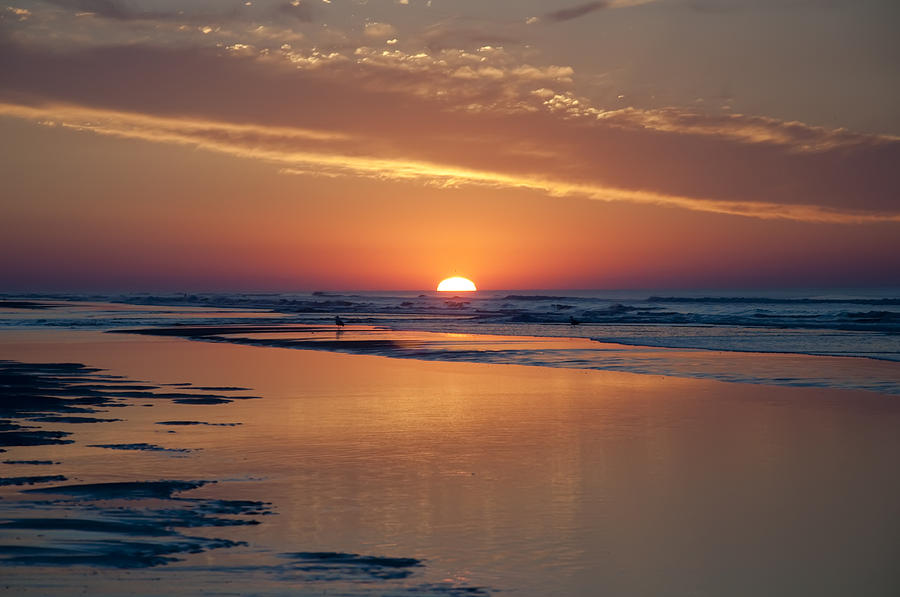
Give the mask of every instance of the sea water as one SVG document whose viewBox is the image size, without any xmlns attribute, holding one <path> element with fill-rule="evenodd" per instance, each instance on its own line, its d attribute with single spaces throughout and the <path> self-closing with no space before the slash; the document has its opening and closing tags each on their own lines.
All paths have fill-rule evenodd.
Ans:
<svg viewBox="0 0 900 597">
<path fill-rule="evenodd" d="M 121 302 L 43 300 L 27 309 L 4 309 L 0 348 L 5 443 L 0 481 L 0 564 L 6 589 L 19 594 L 212 594 L 397 596 L 696 595 L 700 596 L 897 595 L 900 480 L 895 463 L 900 449 L 897 362 L 879 358 L 628 345 L 591 339 L 597 323 L 479 321 L 477 314 L 439 311 L 469 308 L 476 298 L 393 295 L 360 299 L 310 296 L 114 297 Z M 395 313 L 371 305 L 403 306 L 407 299 L 433 302 L 431 311 Z M 346 301 L 316 310 L 295 301 Z M 891 330 L 852 330 L 874 338 Z M 525 306 L 548 299 L 505 299 Z M 491 326 L 519 332 L 490 336 Z M 694 377 L 707 377 L 752 383 L 718 383 Z M 348 324 L 335 325 L 336 311 Z"/>
<path fill-rule="evenodd" d="M 275 324 L 333 325 L 338 314 L 355 332 L 343 342 L 307 346 L 326 350 L 375 352 L 388 356 L 434 360 L 454 360 L 626 371 L 780 385 L 846 388 L 900 394 L 900 318 L 900 289 L 868 290 L 849 291 L 709 292 L 633 291 L 480 291 L 472 293 L 440 293 L 431 291 L 377 292 L 245 293 L 86 295 L 33 295 L 8 298 L 62 301 L 55 308 L 26 312 L 0 309 L 0 327 L 56 327 L 116 330 L 183 323 L 188 318 L 195 324 L 247 323 L 267 319 Z M 551 349 L 540 343 L 514 349 L 473 350 L 474 337 L 461 345 L 437 336 L 415 351 L 349 342 L 362 336 L 375 338 L 385 330 L 525 337 L 570 337 L 590 340 L 577 348 Z M 727 352 L 769 354 L 771 358 L 753 360 L 728 357 Z M 824 361 L 799 358 L 802 354 L 846 358 Z"/>
</svg>

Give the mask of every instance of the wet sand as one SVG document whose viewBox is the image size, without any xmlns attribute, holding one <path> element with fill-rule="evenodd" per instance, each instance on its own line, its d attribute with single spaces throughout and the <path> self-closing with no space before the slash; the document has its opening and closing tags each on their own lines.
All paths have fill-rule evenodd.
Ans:
<svg viewBox="0 0 900 597">
<path fill-rule="evenodd" d="M 11 332 L 0 339 L 0 357 L 42 378 L 30 385 L 40 404 L 7 409 L 1 418 L 10 426 L 0 477 L 18 480 L 0 488 L 0 563 L 5 590 L 22 594 L 114 594 L 581 595 L 897 595 L 900 524 L 900 402 L 875 392 L 765 386 L 605 371 L 422 360 L 91 332 Z"/>
<path fill-rule="evenodd" d="M 680 349 L 626 345 L 583 338 L 520 336 L 399 330 L 369 325 L 355 325 L 337 328 L 333 325 L 317 325 L 271 322 L 266 324 L 218 322 L 214 324 L 161 326 L 112 330 L 108 333 L 168 337 L 179 337 L 208 342 L 224 342 L 243 345 L 329 351 L 425 360 L 531 365 L 558 368 L 592 369 L 770 385 L 834 388 L 869 391 L 900 396 L 900 365 L 893 361 L 869 358 L 786 353 L 758 353 L 697 349 Z"/>
</svg>

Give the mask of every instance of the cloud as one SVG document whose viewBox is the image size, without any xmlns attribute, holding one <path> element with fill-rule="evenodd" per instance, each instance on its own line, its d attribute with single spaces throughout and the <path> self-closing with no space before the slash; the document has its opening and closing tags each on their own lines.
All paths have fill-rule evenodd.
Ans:
<svg viewBox="0 0 900 597">
<path fill-rule="evenodd" d="M 85 13 L 116 21 L 190 21 L 200 17 L 207 20 L 211 17 L 230 20 L 236 17 L 238 13 L 234 10 L 230 13 L 211 15 L 198 15 L 183 11 L 143 11 L 135 10 L 123 3 L 113 0 L 42 0 L 47 3 L 65 9 L 79 13 Z"/>
<path fill-rule="evenodd" d="M 279 14 L 288 16 L 302 22 L 312 22 L 314 19 L 310 3 L 299 0 L 292 0 L 292 1 L 280 4 L 278 6 L 276 10 Z"/>
<path fill-rule="evenodd" d="M 554 23 L 562 22 L 580 18 L 594 12 L 610 8 L 614 8 L 632 6 L 653 2 L 657 0 L 598 0 L 577 5 L 567 8 L 549 12 L 538 18 L 534 17 L 529 18 L 525 23 L 532 24 L 540 21 Z"/>
<path fill-rule="evenodd" d="M 746 203 L 693 198 L 591 184 L 569 183 L 534 175 L 518 175 L 483 169 L 463 168 L 425 161 L 414 161 L 402 158 L 361 155 L 355 145 L 360 140 L 345 136 L 311 131 L 154 117 L 57 105 L 34 107 L 0 104 L 0 115 L 28 119 L 46 126 L 58 126 L 107 136 L 186 145 L 235 156 L 263 160 L 282 165 L 279 173 L 335 177 L 351 175 L 398 181 L 416 181 L 443 187 L 478 185 L 496 188 L 522 188 L 545 192 L 557 196 L 576 195 L 604 201 L 625 201 L 691 209 L 700 211 L 756 217 L 844 223 L 900 221 L 900 214 L 885 215 L 861 213 L 852 214 L 814 206 L 787 206 L 761 202 Z"/>
<path fill-rule="evenodd" d="M 364 31 L 366 36 L 377 38 L 389 38 L 396 34 L 396 28 L 387 23 L 377 22 L 370 22 L 365 24 Z"/>
<path fill-rule="evenodd" d="M 417 37 L 428 50 L 439 50 L 451 48 L 463 48 L 478 47 L 489 45 L 495 46 L 518 45 L 525 43 L 515 24 L 497 22 L 489 24 L 477 23 L 462 19 L 450 19 L 428 26 Z"/>
<path fill-rule="evenodd" d="M 61 52 L 5 42 L 0 49 L 0 114 L 102 135 L 186 145 L 272 163 L 279 171 L 406 180 L 445 186 L 469 184 L 506 188 L 528 188 L 556 196 L 578 195 L 605 201 L 627 201 L 754 217 L 837 222 L 900 221 L 900 139 L 824 129 L 758 117 L 707 114 L 678 110 L 605 110 L 572 93 L 574 70 L 565 66 L 530 65 L 513 52 L 488 46 L 475 51 L 409 52 L 358 47 L 353 51 L 326 51 L 285 48 L 278 52 L 230 51 L 224 48 L 162 48 L 147 46 L 96 47 Z"/>
<path fill-rule="evenodd" d="M 301 22 L 312 22 L 315 18 L 309 2 L 294 0 L 282 2 L 272 6 L 265 6 L 259 9 L 252 4 L 246 4 L 241 7 L 222 12 L 204 12 L 189 10 L 136 10 L 126 3 L 116 0 L 41 0 L 44 2 L 77 14 L 90 15 L 114 21 L 131 22 L 185 23 L 189 24 L 206 23 L 221 23 L 246 21 L 261 17 L 267 19 L 289 17 Z"/>
<path fill-rule="evenodd" d="M 20 8 L 19 7 L 7 6 L 5 11 L 12 14 L 19 21 L 24 21 L 28 19 L 32 14 L 28 9 Z M 0 19 L 2 19 L 2 15 L 0 15 Z"/>
<path fill-rule="evenodd" d="M 46 3 L 70 10 L 86 13 L 92 13 L 107 18 L 119 20 L 126 20 L 138 18 L 139 13 L 130 10 L 126 8 L 121 4 L 112 0 L 44 0 Z"/>
<path fill-rule="evenodd" d="M 546 13 L 540 18 L 544 21 L 553 22 L 561 22 L 576 19 L 596 11 L 609 8 L 612 2 L 607 1 L 594 1 L 575 6 Z"/>
</svg>

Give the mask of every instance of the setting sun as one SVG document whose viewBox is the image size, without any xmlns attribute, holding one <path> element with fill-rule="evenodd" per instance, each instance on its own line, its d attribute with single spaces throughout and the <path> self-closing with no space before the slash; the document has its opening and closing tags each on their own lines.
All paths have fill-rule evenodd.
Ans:
<svg viewBox="0 0 900 597">
<path fill-rule="evenodd" d="M 438 284 L 437 291 L 450 291 L 459 292 L 476 291 L 477 289 L 474 283 L 470 280 L 466 278 L 457 276 L 445 279 Z"/>
</svg>

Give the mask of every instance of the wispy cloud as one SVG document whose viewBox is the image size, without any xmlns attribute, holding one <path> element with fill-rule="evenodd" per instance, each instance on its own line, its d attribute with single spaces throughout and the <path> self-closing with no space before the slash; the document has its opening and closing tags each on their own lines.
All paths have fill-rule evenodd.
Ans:
<svg viewBox="0 0 900 597">
<path fill-rule="evenodd" d="M 376 22 L 370 22 L 365 24 L 364 32 L 366 36 L 377 38 L 388 38 L 396 34 L 396 29 L 390 23 Z"/>
<path fill-rule="evenodd" d="M 237 17 L 239 13 L 235 11 L 224 13 L 198 15 L 189 11 L 180 10 L 174 11 L 148 11 L 136 10 L 125 4 L 114 0 L 42 0 L 47 3 L 55 6 L 82 14 L 88 14 L 111 20 L 122 21 L 136 21 L 140 20 L 159 21 L 188 21 L 200 18 L 207 20 L 211 17 L 230 20 Z"/>
<path fill-rule="evenodd" d="M 16 20 L 20 21 L 24 21 L 28 19 L 32 14 L 28 9 L 18 7 L 10 6 L 6 6 L 6 13 L 13 15 Z"/>
<path fill-rule="evenodd" d="M 300 0 L 292 0 L 289 2 L 285 2 L 277 6 L 276 11 L 280 14 L 288 16 L 302 22 L 312 22 L 314 19 L 313 11 L 309 2 L 304 2 Z"/>
<path fill-rule="evenodd" d="M 549 12 L 543 15 L 542 20 L 552 22 L 561 22 L 576 19 L 596 11 L 609 8 L 612 2 L 607 1 L 594 1 L 567 8 Z"/>
<path fill-rule="evenodd" d="M 477 47 L 488 45 L 495 46 L 518 45 L 526 43 L 521 30 L 522 24 L 510 22 L 475 22 L 469 19 L 453 18 L 430 24 L 414 37 L 428 50 L 441 50 L 445 49 Z"/>
<path fill-rule="evenodd" d="M 134 8 L 131 4 L 117 0 L 42 0 L 42 2 L 81 16 L 92 16 L 119 22 L 148 22 L 193 24 L 202 23 L 225 23 L 265 19 L 288 18 L 301 22 L 313 22 L 315 14 L 310 2 L 298 0 L 288 0 L 274 4 L 249 2 L 241 4 L 235 3 L 232 8 L 222 11 L 195 10 L 190 4 L 186 4 L 184 9 L 170 10 L 142 10 Z"/>
<path fill-rule="evenodd" d="M 469 184 L 506 188 L 529 188 L 556 196 L 577 195 L 605 201 L 628 201 L 752 217 L 853 223 L 900 220 L 900 140 L 756 117 L 706 114 L 681 110 L 604 109 L 573 93 L 574 72 L 569 66 L 531 65 L 515 53 L 487 46 L 475 51 L 452 49 L 413 52 L 366 47 L 333 51 L 284 47 L 276 52 L 256 50 L 244 43 L 219 48 L 94 47 L 64 52 L 6 42 L 0 49 L 0 115 L 111 136 L 185 145 L 269 162 L 284 172 L 401 179 L 446 186 Z"/>
<path fill-rule="evenodd" d="M 657 1 L 655 0 L 597 0 L 561 9 L 548 12 L 543 15 L 538 19 L 531 20 L 531 22 L 543 21 L 544 22 L 555 23 L 573 20 L 590 14 L 594 12 L 606 9 L 639 5 Z"/>
<path fill-rule="evenodd" d="M 607 186 L 596 183 L 574 183 L 554 177 L 455 166 L 451 164 L 408 159 L 399 156 L 386 158 L 362 154 L 358 150 L 360 139 L 342 135 L 292 128 L 246 125 L 175 118 L 150 117 L 142 115 L 58 105 L 35 107 L 0 104 L 0 115 L 26 119 L 45 126 L 56 126 L 108 136 L 184 145 L 240 157 L 267 161 L 281 166 L 279 171 L 285 174 L 337 176 L 361 176 L 387 180 L 419 181 L 425 184 L 447 187 L 478 185 L 496 188 L 522 188 L 546 192 L 554 196 L 581 196 L 603 201 L 625 201 L 683 208 L 707 212 L 757 217 L 844 223 L 860 223 L 880 221 L 900 221 L 900 214 L 849 213 L 813 205 L 781 205 L 764 202 L 740 202 L 690 197 Z"/>
</svg>

